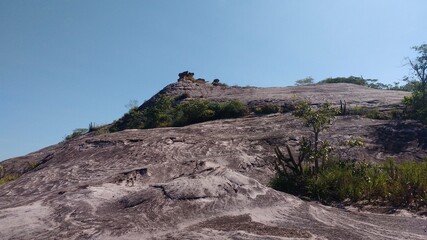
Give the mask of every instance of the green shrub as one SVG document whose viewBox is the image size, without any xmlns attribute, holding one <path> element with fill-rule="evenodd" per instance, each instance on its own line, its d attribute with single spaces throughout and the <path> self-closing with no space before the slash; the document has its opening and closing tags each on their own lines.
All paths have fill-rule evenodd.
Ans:
<svg viewBox="0 0 427 240">
<path fill-rule="evenodd" d="M 348 83 L 365 86 L 367 85 L 367 80 L 364 79 L 360 77 L 351 76 L 349 77 L 342 77 L 328 78 L 318 82 L 318 84 L 333 83 Z"/>
<path fill-rule="evenodd" d="M 403 102 L 406 105 L 407 109 L 406 113 L 407 117 L 419 120 L 424 124 L 427 124 L 427 105 L 423 99 L 423 94 L 422 96 L 421 92 L 413 91 L 412 95 L 410 96 L 405 96 Z"/>
<path fill-rule="evenodd" d="M 190 100 L 179 104 L 176 108 L 176 114 L 175 121 L 174 125 L 178 126 L 182 126 L 202 122 L 207 121 L 213 119 L 216 113 L 212 103 L 204 100 Z"/>
<path fill-rule="evenodd" d="M 14 180 L 18 178 L 20 176 L 16 175 L 9 175 L 5 176 L 1 178 L 0 179 L 0 185 L 2 185 Z"/>
<path fill-rule="evenodd" d="M 73 133 L 66 136 L 65 139 L 65 140 L 69 140 L 83 135 L 87 133 L 88 133 L 88 129 L 86 128 L 78 128 L 74 130 L 73 129 Z"/>
<path fill-rule="evenodd" d="M 258 106 L 253 109 L 253 111 L 256 114 L 269 114 L 276 113 L 280 112 L 280 107 L 276 105 L 269 103 L 266 104 L 261 106 Z"/>
<path fill-rule="evenodd" d="M 114 122 L 112 126 L 110 127 L 109 131 L 113 132 L 120 131 L 127 129 L 139 129 L 144 127 L 144 126 L 143 112 L 137 109 L 139 108 L 133 108 L 121 118 Z"/>
<path fill-rule="evenodd" d="M 152 106 L 150 106 L 143 110 L 142 114 L 143 118 L 143 122 L 144 128 L 168 127 L 173 125 L 174 113 L 174 109 L 173 102 L 172 98 L 164 95 L 161 95 Z"/>
<path fill-rule="evenodd" d="M 373 119 L 386 120 L 392 119 L 394 116 L 398 117 L 399 115 L 394 115 L 394 112 L 398 113 L 396 112 L 399 110 L 393 109 L 389 112 L 391 113 L 379 111 L 379 109 L 375 108 L 369 108 L 361 106 L 355 106 L 357 107 L 349 108 L 347 111 L 349 115 L 358 115 Z"/>
<path fill-rule="evenodd" d="M 221 103 L 208 101 L 201 99 L 196 99 L 184 100 L 190 95 L 184 94 L 173 99 L 170 97 L 162 95 L 150 106 L 142 110 L 134 108 L 124 115 L 121 119 L 117 120 L 109 130 L 113 132 L 128 129 L 137 129 L 162 127 L 181 126 L 217 119 L 230 118 L 236 118 L 244 116 L 249 113 L 247 105 L 237 100 L 233 100 Z"/>
<path fill-rule="evenodd" d="M 407 107 L 407 113 L 409 117 L 419 120 L 425 124 L 427 124 L 427 60 L 427 44 L 421 44 L 423 45 L 411 47 L 417 52 L 417 56 L 413 59 L 407 59 L 412 71 L 412 77 L 405 77 L 406 81 L 411 85 L 412 95 L 409 97 L 405 97 L 403 102 Z"/>
<path fill-rule="evenodd" d="M 365 117 L 373 119 L 386 120 L 390 119 L 390 117 L 387 113 L 383 112 L 381 112 L 377 109 L 369 109 L 371 110 L 367 110 L 366 114 L 365 112 Z"/>
<path fill-rule="evenodd" d="M 311 171 L 306 171 L 304 175 L 300 176 L 288 176 L 278 175 L 271 181 L 271 185 L 276 189 L 299 195 L 305 196 L 326 203 L 330 203 L 336 201 L 342 201 L 349 199 L 354 202 L 365 200 L 372 203 L 385 204 L 397 207 L 407 207 L 417 209 L 427 205 L 427 177 L 425 173 L 427 172 L 427 160 L 421 163 L 412 161 L 407 161 L 399 163 L 389 160 L 384 163 L 378 164 L 367 163 L 363 161 L 359 162 L 351 161 L 341 161 L 331 160 L 322 166 L 321 170 L 316 174 Z"/>
<path fill-rule="evenodd" d="M 236 118 L 241 117 L 247 115 L 249 111 L 246 105 L 238 100 L 234 100 L 227 102 L 220 103 L 207 101 L 208 100 L 200 100 L 195 99 L 179 104 L 176 108 L 174 119 L 175 119 L 174 126 L 182 126 L 211 120 L 229 118 Z"/>
<path fill-rule="evenodd" d="M 246 104 L 243 103 L 238 100 L 232 100 L 227 102 L 219 104 L 219 110 L 217 110 L 215 114 L 215 118 L 219 119 L 230 118 L 237 118 L 242 117 L 248 114 L 249 110 Z"/>
</svg>

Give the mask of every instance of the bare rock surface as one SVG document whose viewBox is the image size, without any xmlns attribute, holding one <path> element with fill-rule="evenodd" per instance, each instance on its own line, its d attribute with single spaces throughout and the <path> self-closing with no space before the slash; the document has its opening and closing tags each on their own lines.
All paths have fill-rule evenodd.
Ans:
<svg viewBox="0 0 427 240">
<path fill-rule="evenodd" d="M 370 88 L 358 85 L 344 83 L 286 87 L 272 87 L 268 88 L 248 87 L 241 87 L 235 86 L 231 87 L 223 86 L 217 86 L 207 83 L 199 83 L 187 80 L 182 80 L 167 86 L 140 107 L 143 108 L 153 103 L 154 100 L 158 98 L 159 94 L 176 97 L 185 94 L 194 99 L 204 99 L 216 101 L 225 101 L 233 99 L 237 99 L 250 105 L 261 105 L 265 103 L 271 103 L 279 105 L 290 103 L 297 98 L 309 100 L 313 105 L 328 102 L 334 104 L 338 104 L 340 100 L 345 101 L 352 107 L 359 106 L 374 108 L 387 108 L 399 106 L 404 96 L 410 95 L 410 93 L 401 91 L 387 91 Z"/>
<path fill-rule="evenodd" d="M 21 177 L 0 187 L 0 239 L 427 239 L 427 218 L 405 214 L 377 214 L 348 209 L 328 207 L 317 203 L 304 201 L 294 196 L 271 189 L 268 184 L 274 173 L 268 163 L 274 157 L 273 148 L 287 143 L 295 147 L 299 139 L 310 134 L 297 118 L 288 113 L 213 121 L 179 128 L 165 128 L 141 130 L 131 130 L 101 135 L 88 134 L 41 150 L 31 154 L 2 162 L 6 169 L 24 172 Z M 423 159 L 427 154 L 427 142 L 425 129 L 418 123 L 410 121 L 394 122 L 368 119 L 356 116 L 337 117 L 335 124 L 323 136 L 332 141 L 338 142 L 353 137 L 361 137 L 368 146 L 358 152 L 358 157 L 371 161 L 380 161 L 390 157 L 402 159 Z M 370 99 L 381 104 L 398 104 L 401 93 L 366 89 L 366 97 L 354 91 L 345 95 L 346 88 L 337 98 L 363 102 Z M 279 99 L 288 92 L 299 91 L 320 102 L 328 97 L 305 92 L 309 87 L 265 90 L 248 88 L 244 91 L 267 91 L 272 98 Z M 27 167 L 29 162 L 37 163 L 35 168 Z M 256 94 L 246 99 L 251 102 Z"/>
</svg>

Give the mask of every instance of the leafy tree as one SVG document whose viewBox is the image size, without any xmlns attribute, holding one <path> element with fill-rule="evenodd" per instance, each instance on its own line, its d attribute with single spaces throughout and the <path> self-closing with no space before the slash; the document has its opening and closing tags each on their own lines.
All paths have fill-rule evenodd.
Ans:
<svg viewBox="0 0 427 240">
<path fill-rule="evenodd" d="M 302 79 L 297 80 L 295 83 L 296 86 L 302 86 L 307 85 L 314 84 L 314 79 L 310 76 L 311 77 L 307 77 Z"/>
<path fill-rule="evenodd" d="M 334 108 L 328 103 L 323 104 L 317 109 L 312 108 L 310 104 L 306 101 L 302 101 L 296 105 L 295 112 L 294 110 L 293 115 L 300 118 L 304 120 L 304 124 L 311 129 L 313 135 L 312 139 L 304 139 L 303 144 L 304 148 L 302 148 L 305 152 L 310 160 L 314 161 L 315 167 L 315 171 L 318 172 L 319 170 L 319 159 L 321 159 L 323 163 L 331 149 L 329 145 L 326 141 L 319 141 L 319 133 L 326 129 L 331 125 L 335 115 L 338 113 L 338 110 Z"/>
<path fill-rule="evenodd" d="M 419 46 L 414 46 L 413 48 L 418 54 L 418 55 L 414 60 L 408 59 L 410 65 L 414 72 L 416 80 L 419 82 L 419 86 L 417 90 L 421 93 L 422 99 L 424 101 L 426 100 L 427 76 L 426 72 L 427 68 L 427 44 L 423 44 Z"/>
<path fill-rule="evenodd" d="M 427 44 L 421 44 L 423 45 L 412 47 L 419 55 L 413 59 L 408 58 L 408 62 L 413 72 L 412 76 L 406 77 L 405 76 L 405 80 L 412 84 L 413 89 L 411 97 L 405 97 L 404 102 L 410 109 L 409 114 L 413 117 L 420 120 L 424 123 L 427 123 L 427 72 Z"/>
<path fill-rule="evenodd" d="M 271 184 L 277 189 L 291 193 L 304 193 L 308 182 L 307 182 L 312 176 L 316 177 L 320 172 L 319 160 L 322 160 L 322 170 L 326 164 L 326 160 L 329 158 L 329 154 L 333 149 L 328 142 L 319 140 L 319 134 L 330 126 L 335 115 L 337 114 L 338 110 L 331 107 L 329 103 L 324 104 L 318 108 L 313 108 L 307 101 L 303 101 L 296 104 L 293 115 L 302 119 L 307 127 L 310 127 L 313 134 L 311 138 L 303 138 L 299 145 L 299 150 L 298 157 L 294 157 L 294 156 L 289 145 L 285 145 L 287 153 L 286 157 L 277 146 L 275 149 L 276 157 L 272 163 L 276 171 L 276 177 Z M 314 162 L 314 168 L 309 164 L 306 162 Z"/>
</svg>

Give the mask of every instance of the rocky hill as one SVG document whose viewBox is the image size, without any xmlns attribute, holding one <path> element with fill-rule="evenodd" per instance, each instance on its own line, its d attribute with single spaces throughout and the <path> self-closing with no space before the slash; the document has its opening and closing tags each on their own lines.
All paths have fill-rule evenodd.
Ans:
<svg viewBox="0 0 427 240">
<path fill-rule="evenodd" d="M 427 239 L 427 219 L 402 211 L 392 214 L 382 214 L 359 211 L 355 208 L 337 208 L 324 206 L 318 203 L 304 201 L 291 195 L 273 190 L 267 185 L 274 174 L 269 163 L 274 156 L 273 148 L 287 143 L 294 147 L 300 138 L 309 134 L 300 121 L 287 112 L 267 115 L 252 115 L 242 118 L 211 121 L 177 128 L 137 129 L 99 135 L 93 132 L 49 147 L 19 158 L 10 159 L 2 163 L 6 173 L 24 173 L 18 179 L 0 186 L 0 239 L 344 239 Z M 173 96 L 187 94 L 192 98 L 202 97 L 209 100 L 222 101 L 229 99 L 237 99 L 250 104 L 269 102 L 282 105 L 291 101 L 295 96 L 309 99 L 314 104 L 328 101 L 337 105 L 341 99 L 353 105 L 388 109 L 392 106 L 399 106 L 401 99 L 409 93 L 377 90 L 349 84 L 335 84 L 279 88 L 227 87 L 180 77 L 180 81 L 166 87 L 160 93 Z M 364 149 L 355 153 L 357 158 L 372 161 L 380 161 L 390 157 L 402 159 L 423 159 L 427 154 L 427 131 L 415 121 L 398 121 L 370 119 L 360 116 L 339 116 L 324 137 L 335 142 L 354 136 L 362 138 L 366 145 Z M 157 95 L 140 107 L 145 108 Z"/>
<path fill-rule="evenodd" d="M 386 91 L 375 89 L 353 84 L 342 83 L 287 87 L 273 87 L 269 88 L 247 87 L 234 86 L 230 87 L 220 83 L 217 78 L 217 82 L 208 83 L 203 79 L 194 79 L 192 73 L 185 72 L 180 74 L 178 81 L 167 86 L 142 105 L 141 104 L 140 110 L 152 104 L 161 95 L 176 97 L 184 95 L 189 98 L 194 99 L 204 99 L 212 101 L 224 101 L 237 99 L 252 106 L 257 106 L 266 103 L 273 103 L 281 106 L 292 103 L 297 98 L 307 100 L 313 104 L 318 104 L 328 102 L 335 104 L 339 104 L 340 100 L 345 101 L 352 106 L 359 106 L 384 109 L 392 107 L 401 106 L 401 102 L 404 96 L 410 95 L 410 93 L 401 91 Z"/>
</svg>

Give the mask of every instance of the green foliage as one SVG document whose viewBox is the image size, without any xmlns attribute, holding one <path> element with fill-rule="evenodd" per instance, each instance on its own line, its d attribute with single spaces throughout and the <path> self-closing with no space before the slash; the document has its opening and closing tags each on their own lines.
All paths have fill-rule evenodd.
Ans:
<svg viewBox="0 0 427 240">
<path fill-rule="evenodd" d="M 316 109 L 311 106 L 309 102 L 305 101 L 301 101 L 295 105 L 295 110 L 293 113 L 294 116 L 301 118 L 304 122 L 306 126 L 312 128 L 316 132 L 320 132 L 329 127 L 330 126 L 335 115 L 337 114 L 338 110 L 332 107 L 331 104 L 327 103 L 321 105 L 320 108 Z"/>
<path fill-rule="evenodd" d="M 253 111 L 256 114 L 269 114 L 276 113 L 280 112 L 280 107 L 276 105 L 269 103 L 266 104 L 261 106 L 258 106 L 253 109 Z"/>
<path fill-rule="evenodd" d="M 109 129 L 106 124 L 102 125 L 98 125 L 94 123 L 91 122 L 89 125 L 89 131 L 87 132 L 93 132 L 95 136 L 96 135 L 100 135 L 110 133 Z"/>
<path fill-rule="evenodd" d="M 369 108 L 361 106 L 356 106 L 351 108 L 347 108 L 346 113 L 347 111 L 347 115 L 358 115 L 373 119 L 386 120 L 395 119 L 400 118 L 401 113 L 402 112 L 397 109 L 393 109 L 390 111 L 379 111 L 379 109 L 375 108 Z"/>
<path fill-rule="evenodd" d="M 311 77 L 305 77 L 307 78 L 300 79 L 295 82 L 295 85 L 298 86 L 310 85 L 315 83 L 313 78 Z"/>
<path fill-rule="evenodd" d="M 143 112 L 137 109 L 137 108 L 133 108 L 121 118 L 119 120 L 115 121 L 113 125 L 109 130 L 111 132 L 121 131 L 125 129 L 137 129 L 142 128 L 144 127 L 143 120 Z"/>
<path fill-rule="evenodd" d="M 174 109 L 173 102 L 172 98 L 164 95 L 160 95 L 159 97 L 153 105 L 148 107 L 142 112 L 143 120 L 143 128 L 147 128 L 168 127 L 173 125 L 173 121 Z"/>
<path fill-rule="evenodd" d="M 0 179 L 0 185 L 2 185 L 14 180 L 18 178 L 20 176 L 16 175 L 9 175 L 5 176 L 1 178 Z"/>
<path fill-rule="evenodd" d="M 319 134 L 330 126 L 335 116 L 339 111 L 331 106 L 328 102 L 322 105 L 317 109 L 312 108 L 310 104 L 306 101 L 302 101 L 297 103 L 293 115 L 302 119 L 303 119 L 305 126 L 310 128 L 313 134 L 312 139 L 303 141 L 301 147 L 302 150 L 306 151 L 307 160 L 314 162 L 314 169 L 316 173 L 319 169 L 319 160 L 322 160 L 322 164 L 328 157 L 328 155 L 332 149 L 328 142 L 319 140 Z"/>
<path fill-rule="evenodd" d="M 27 162 L 29 166 L 29 169 L 27 170 L 31 170 L 35 168 L 39 165 L 39 162 L 35 161 L 36 160 L 32 160 L 28 162 Z"/>
<path fill-rule="evenodd" d="M 216 114 L 216 118 L 220 119 L 229 118 L 237 118 L 242 117 L 248 114 L 249 110 L 246 104 L 243 103 L 238 100 L 232 100 L 224 103 L 220 103 L 219 107 L 220 107 L 218 112 Z"/>
<path fill-rule="evenodd" d="M 427 124 L 427 103 L 423 100 L 423 96 L 421 92 L 419 91 L 413 91 L 411 96 L 408 96 L 404 97 L 403 102 L 407 107 L 407 112 L 406 110 L 407 117 L 415 119 L 420 120 L 422 123 Z"/>
<path fill-rule="evenodd" d="M 18 178 L 20 176 L 15 174 L 10 175 L 6 174 L 6 172 L 3 166 L 1 164 L 0 166 L 0 185 L 2 185 L 6 183 L 14 180 Z"/>
<path fill-rule="evenodd" d="M 397 163 L 391 160 L 381 164 L 374 164 L 370 163 L 353 161 L 339 161 L 331 160 L 322 166 L 321 171 L 315 174 L 307 170 L 304 175 L 292 176 L 283 176 L 278 174 L 271 182 L 272 186 L 279 190 L 285 190 L 291 193 L 301 195 L 327 203 L 349 199 L 354 202 L 365 200 L 375 203 L 386 204 L 397 207 L 408 207 L 417 209 L 422 206 L 427 206 L 427 177 L 425 173 L 427 170 L 427 160 L 421 163 L 412 161 Z"/>
<path fill-rule="evenodd" d="M 87 133 L 88 133 L 89 130 L 86 128 L 78 128 L 74 130 L 73 129 L 73 133 L 66 136 L 65 139 L 65 140 L 69 140 L 83 135 Z"/>
<path fill-rule="evenodd" d="M 233 100 L 221 103 L 206 101 L 208 100 L 194 99 L 183 101 L 185 96 L 180 96 L 174 99 L 170 97 L 162 95 L 150 106 L 143 110 L 135 108 L 132 109 L 120 119 L 116 121 L 110 129 L 110 131 L 120 131 L 126 129 L 137 129 L 162 127 L 181 126 L 217 119 L 230 118 L 236 118 L 244 116 L 249 113 L 248 109 L 246 105 L 237 100 Z"/>
<path fill-rule="evenodd" d="M 328 78 L 318 82 L 318 84 L 333 83 L 348 83 L 365 86 L 368 84 L 367 80 L 366 80 L 361 77 L 349 76 L 351 77 L 342 77 Z"/>
<path fill-rule="evenodd" d="M 407 84 L 403 86 L 399 86 L 398 82 L 395 83 L 395 85 L 381 83 L 376 79 L 365 79 L 362 77 L 349 76 L 351 77 L 342 77 L 328 78 L 318 82 L 318 84 L 333 83 L 347 83 L 359 85 L 368 87 L 376 89 L 391 90 L 397 90 L 408 91 L 408 90 L 411 86 L 411 84 Z"/>
<path fill-rule="evenodd" d="M 227 102 L 222 103 L 212 102 L 205 100 L 199 100 L 193 99 L 179 104 L 176 108 L 175 115 L 174 120 L 175 118 L 174 126 L 182 126 L 216 119 L 233 118 L 243 117 L 249 113 L 248 109 L 246 105 L 237 100 L 234 100 Z"/>
<path fill-rule="evenodd" d="M 216 114 L 214 104 L 204 100 L 189 100 L 178 105 L 176 109 L 176 116 L 175 120 L 174 125 L 178 126 L 182 126 L 206 121 L 213 119 Z"/>
<path fill-rule="evenodd" d="M 412 95 L 409 97 L 405 97 L 404 102 L 408 109 L 407 113 L 409 117 L 414 118 L 419 120 L 425 124 L 427 124 L 427 44 L 423 44 L 412 48 L 419 54 L 415 59 L 408 59 L 409 64 L 413 72 L 412 76 L 406 78 L 408 84 L 412 82 Z"/>
</svg>

